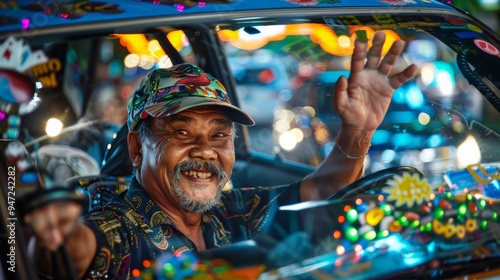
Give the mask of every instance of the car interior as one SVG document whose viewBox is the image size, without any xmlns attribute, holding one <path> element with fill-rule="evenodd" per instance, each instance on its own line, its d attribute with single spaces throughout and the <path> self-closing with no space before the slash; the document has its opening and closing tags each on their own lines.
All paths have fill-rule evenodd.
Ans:
<svg viewBox="0 0 500 280">
<path fill-rule="evenodd" d="M 334 138 L 340 129 L 341 119 L 333 108 L 333 86 L 340 76 L 348 76 L 353 45 L 356 39 L 371 40 L 377 31 L 387 34 L 382 56 L 394 41 L 403 40 L 407 45 L 392 72 L 416 63 L 419 69 L 417 76 L 396 91 L 384 121 L 375 133 L 365 162 L 364 176 L 326 200 L 282 208 L 297 216 L 279 244 L 270 244 L 263 238 L 254 243 L 236 244 L 232 247 L 203 253 L 206 259 L 229 259 L 242 250 L 249 254 L 228 265 L 222 264 L 222 269 L 237 271 L 261 265 L 263 258 L 267 266 L 262 279 L 399 279 L 412 276 L 416 279 L 441 279 L 493 270 L 499 275 L 497 201 L 500 196 L 500 153 L 496 145 L 500 139 L 500 70 L 500 39 L 495 32 L 471 16 L 436 1 L 428 7 L 423 3 L 379 1 L 372 7 L 338 8 L 339 1 L 329 1 L 325 7 L 309 7 L 284 0 L 279 4 L 300 6 L 300 14 L 288 6 L 265 10 L 209 3 L 221 9 L 219 14 L 189 12 L 206 7 L 199 2 L 182 7 L 157 1 L 158 10 L 176 7 L 177 11 L 149 17 L 140 13 L 121 19 L 119 4 L 107 7 L 111 13 L 97 16 L 91 9 L 90 16 L 106 17 L 116 13 L 116 20 L 91 20 L 76 25 L 80 14 L 66 13 L 69 18 L 62 23 L 32 31 L 0 31 L 0 55 L 17 48 L 30 54 L 29 67 L 12 67 L 25 62 L 14 50 L 14 59 L 0 60 L 0 77 L 18 82 L 30 94 L 0 97 L 1 169 L 16 166 L 16 205 L 21 213 L 53 201 L 68 199 L 85 204 L 84 214 L 99 209 L 115 196 L 126 191 L 134 172 L 128 155 L 126 113 L 128 99 L 149 70 L 186 62 L 196 64 L 222 82 L 234 104 L 247 110 L 258 122 L 252 127 L 237 126 L 235 142 L 236 162 L 231 175 L 231 188 L 286 185 L 300 180 L 312 172 L 335 146 Z M 29 231 L 22 227 L 20 220 L 2 219 L 1 228 L 15 238 L 16 279 L 36 279 L 27 256 Z M 365 217 L 372 208 L 383 209 L 378 214 L 395 219 L 390 222 L 359 222 L 357 217 Z M 281 246 L 299 244 L 304 253 L 296 258 L 284 254 Z M 43 147 L 52 146 L 60 149 L 42 159 L 40 155 Z M 0 172 L 1 186 L 9 186 L 10 174 Z M 0 204 L 0 215 L 10 217 L 9 204 Z M 0 201 L 9 201 L 9 189 L 2 188 Z M 209 263 L 215 267 L 200 268 L 201 273 L 214 272 L 219 264 Z M 1 252 L 10 252 L 10 243 L 1 241 Z M 3 275 L 9 275 L 8 264 L 2 260 Z M 61 249 L 61 265 L 66 268 L 65 252 Z M 357 209 L 355 218 L 350 219 L 351 210 Z M 450 210 L 436 219 L 442 209 Z M 457 227 L 465 232 L 460 239 Z M 383 265 L 391 260 L 399 265 Z M 8 228 L 13 221 L 19 226 Z"/>
</svg>

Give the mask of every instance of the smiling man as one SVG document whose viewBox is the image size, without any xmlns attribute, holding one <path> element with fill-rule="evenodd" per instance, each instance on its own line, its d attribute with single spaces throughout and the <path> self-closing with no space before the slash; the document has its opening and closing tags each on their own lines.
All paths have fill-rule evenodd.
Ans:
<svg viewBox="0 0 500 280">
<path fill-rule="evenodd" d="M 296 183 L 280 187 L 222 190 L 229 180 L 235 160 L 234 145 L 235 130 L 233 124 L 252 125 L 253 121 L 246 113 L 231 104 L 227 92 L 221 83 L 195 65 L 182 64 L 166 69 L 156 69 L 147 74 L 129 102 L 128 135 L 129 153 L 136 173 L 128 192 L 116 197 L 101 210 L 92 213 L 82 221 L 78 217 L 81 210 L 77 205 L 69 203 L 52 204 L 36 210 L 26 216 L 25 220 L 33 229 L 36 236 L 38 269 L 41 274 L 51 274 L 50 253 L 62 244 L 66 246 L 78 276 L 92 278 L 127 278 L 133 268 L 142 269 L 143 260 L 153 260 L 165 254 L 180 254 L 187 251 L 200 251 L 250 239 L 267 230 L 277 221 L 286 223 L 286 218 L 275 214 L 279 206 L 311 200 L 325 199 L 360 177 L 363 169 L 363 161 L 369 147 L 372 135 L 384 117 L 395 89 L 410 79 L 417 72 L 414 64 L 396 75 L 388 76 L 404 45 L 401 41 L 396 41 L 382 60 L 380 54 L 385 40 L 384 33 L 380 32 L 376 35 L 366 58 L 366 44 L 357 41 L 352 58 L 350 78 L 341 77 L 335 85 L 334 106 L 343 121 L 336 139 L 336 146 L 328 157 L 313 174 Z"/>
</svg>

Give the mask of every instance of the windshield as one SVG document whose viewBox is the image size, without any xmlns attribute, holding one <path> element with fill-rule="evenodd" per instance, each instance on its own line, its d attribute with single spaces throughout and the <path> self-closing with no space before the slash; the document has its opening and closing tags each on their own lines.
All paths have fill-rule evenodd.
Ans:
<svg viewBox="0 0 500 280">
<path fill-rule="evenodd" d="M 333 196 L 329 204 L 313 203 L 283 207 L 281 211 L 297 213 L 297 220 L 304 228 L 284 228 L 280 240 L 271 251 L 281 257 L 267 258 L 267 262 L 280 269 L 266 272 L 263 279 L 276 279 L 299 277 L 321 280 L 324 275 L 340 279 L 394 278 L 432 274 L 437 265 L 456 272 L 455 263 L 483 260 L 478 266 L 485 267 L 498 249 L 495 241 L 497 204 L 491 200 L 499 197 L 500 151 L 495 147 L 500 139 L 499 111 L 485 100 L 485 96 L 498 96 L 498 72 L 493 64 L 498 62 L 498 47 L 484 38 L 474 26 L 459 18 L 448 19 L 448 27 L 431 27 L 436 22 L 408 27 L 393 26 L 379 27 L 338 24 L 355 21 L 352 16 L 337 18 L 324 18 L 325 24 L 300 24 L 269 26 L 254 26 L 237 30 L 222 30 L 218 34 L 224 44 L 237 86 L 237 94 L 242 107 L 261 122 L 249 129 L 251 151 L 272 155 L 280 159 L 318 166 L 335 145 L 333 136 L 337 134 L 341 120 L 332 108 L 334 84 L 341 75 L 349 76 L 350 54 L 355 38 L 365 37 L 369 40 L 376 31 L 386 32 L 387 46 L 396 39 L 405 39 L 407 47 L 394 70 L 403 69 L 413 63 L 419 66 L 417 77 L 397 90 L 384 121 L 374 135 L 365 165 L 365 178 Z M 300 254 L 283 249 L 301 242 Z M 476 257 L 477 245 L 489 248 L 481 257 Z M 461 39 L 471 39 L 471 44 L 457 42 Z M 397 265 L 383 265 L 395 261 Z"/>
<path fill-rule="evenodd" d="M 237 84 L 237 94 L 241 105 L 258 121 L 256 126 L 250 128 L 251 150 L 314 166 L 318 165 L 334 146 L 333 137 L 339 130 L 340 119 L 333 109 L 333 85 L 341 75 L 349 76 L 350 51 L 357 33 L 371 38 L 375 31 L 370 27 L 329 25 L 325 24 L 301 24 L 297 25 L 259 26 L 253 28 L 260 31 L 256 34 L 245 34 L 245 29 L 235 31 L 223 30 L 218 33 L 225 44 L 229 62 Z M 405 39 L 407 48 L 394 70 L 402 69 L 413 63 L 420 67 L 417 77 L 397 90 L 384 121 L 374 135 L 365 165 L 367 174 L 396 165 L 405 165 L 417 167 L 424 172 L 431 183 L 441 184 L 443 171 L 462 168 L 472 163 L 499 161 L 500 155 L 498 151 L 484 149 L 486 139 L 467 138 L 474 126 L 490 127 L 489 136 L 497 134 L 499 128 L 498 113 L 462 71 L 470 62 L 430 33 L 414 28 L 398 28 L 382 29 L 388 38 L 387 47 L 396 39 Z M 460 53 L 487 51 L 462 47 Z M 495 80 L 497 74 L 490 72 Z"/>
</svg>

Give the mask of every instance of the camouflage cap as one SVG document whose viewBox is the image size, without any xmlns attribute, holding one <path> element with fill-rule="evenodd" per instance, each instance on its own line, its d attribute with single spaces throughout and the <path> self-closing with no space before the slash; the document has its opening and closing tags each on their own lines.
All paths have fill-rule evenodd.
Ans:
<svg viewBox="0 0 500 280">
<path fill-rule="evenodd" d="M 216 79 L 197 66 L 187 63 L 183 63 L 167 68 L 161 68 L 153 70 L 144 77 L 136 91 L 131 97 L 128 104 L 128 124 L 129 130 L 134 130 L 140 121 L 150 116 L 155 117 L 162 117 L 169 116 L 188 109 L 203 106 L 220 106 L 224 112 L 226 112 L 233 122 L 245 125 L 253 125 L 255 122 L 249 115 L 237 107 L 231 104 L 229 97 L 224 86 Z"/>
</svg>

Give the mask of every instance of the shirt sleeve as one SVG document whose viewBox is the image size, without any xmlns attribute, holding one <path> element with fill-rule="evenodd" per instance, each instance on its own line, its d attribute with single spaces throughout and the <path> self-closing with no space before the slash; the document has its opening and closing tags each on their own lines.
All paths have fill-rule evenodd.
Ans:
<svg viewBox="0 0 500 280">
<path fill-rule="evenodd" d="M 126 277 L 130 272 L 130 245 L 126 233 L 123 229 L 120 220 L 115 217 L 110 213 L 101 213 L 91 214 L 85 218 L 85 224 L 90 227 L 96 237 L 97 249 L 92 263 L 87 271 L 85 279 L 113 279 L 117 278 L 121 279 Z"/>
<path fill-rule="evenodd" d="M 292 221 L 293 215 L 287 211 L 281 211 L 279 206 L 294 204 L 300 202 L 300 188 L 301 180 L 290 185 L 286 185 L 271 187 L 262 187 L 235 189 L 230 193 L 228 198 L 224 203 L 229 213 L 241 213 L 237 216 L 243 217 L 243 221 L 246 231 L 246 237 L 250 239 L 255 237 L 259 234 L 274 235 L 280 232 L 286 234 Z"/>
</svg>

